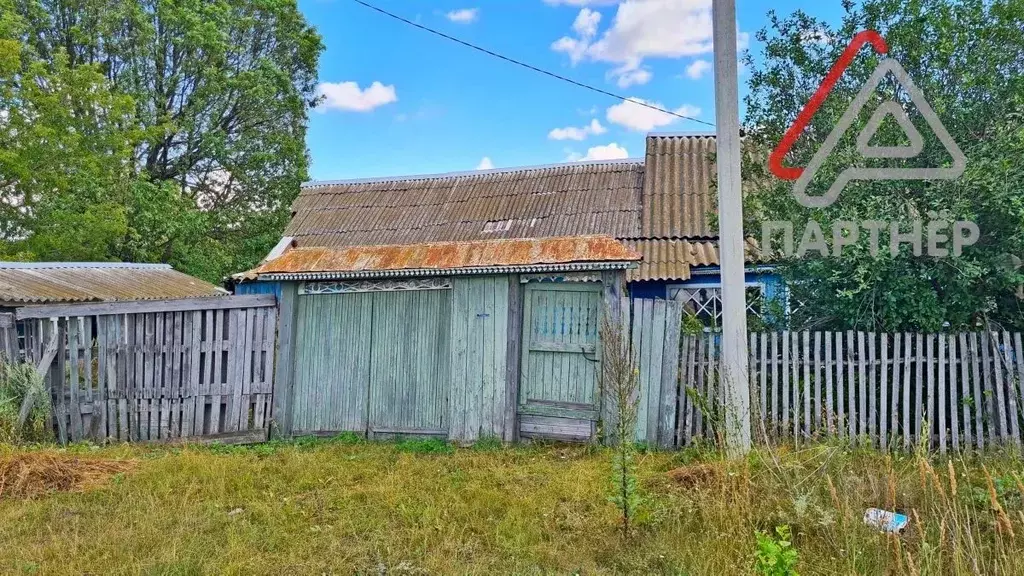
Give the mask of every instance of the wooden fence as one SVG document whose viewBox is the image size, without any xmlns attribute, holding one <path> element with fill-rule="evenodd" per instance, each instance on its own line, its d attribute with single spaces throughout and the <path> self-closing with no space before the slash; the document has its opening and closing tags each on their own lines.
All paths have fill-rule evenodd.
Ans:
<svg viewBox="0 0 1024 576">
<path fill-rule="evenodd" d="M 9 361 L 17 359 L 18 349 L 18 336 L 13 314 L 7 313 L 0 313 L 0 361 Z"/>
<path fill-rule="evenodd" d="M 1024 439 L 1024 350 L 1021 333 L 987 332 L 928 334 L 901 333 L 887 334 L 847 331 L 755 333 L 749 334 L 751 402 L 754 431 L 762 440 L 800 442 L 828 436 L 849 438 L 862 444 L 883 448 L 909 449 L 921 442 L 939 452 L 981 449 L 991 445 L 1020 445 Z M 720 363 L 721 343 L 719 334 L 680 335 L 681 309 L 677 303 L 654 300 L 634 300 L 631 304 L 631 331 L 633 351 L 640 375 L 638 440 L 668 448 L 688 445 L 698 438 L 713 438 L 721 410 Z"/>
<path fill-rule="evenodd" d="M 276 320 L 275 299 L 272 294 L 198 299 L 27 307 L 17 310 L 17 319 L 24 324 L 26 356 L 35 364 L 42 364 L 53 402 L 56 434 L 61 442 L 105 439 L 148 441 L 193 437 L 209 437 L 229 439 L 265 439 L 270 420 Z"/>
</svg>

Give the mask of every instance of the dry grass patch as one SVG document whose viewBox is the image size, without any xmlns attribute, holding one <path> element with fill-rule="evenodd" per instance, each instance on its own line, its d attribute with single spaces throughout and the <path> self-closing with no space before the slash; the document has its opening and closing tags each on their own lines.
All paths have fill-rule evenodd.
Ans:
<svg viewBox="0 0 1024 576">
<path fill-rule="evenodd" d="M 130 460 L 117 460 L 94 458 L 86 458 L 42 452 L 25 452 L 0 457 L 0 499 L 19 499 L 34 498 L 53 492 L 81 492 L 105 484 L 115 475 L 129 471 L 136 467 L 137 462 Z"/>
</svg>

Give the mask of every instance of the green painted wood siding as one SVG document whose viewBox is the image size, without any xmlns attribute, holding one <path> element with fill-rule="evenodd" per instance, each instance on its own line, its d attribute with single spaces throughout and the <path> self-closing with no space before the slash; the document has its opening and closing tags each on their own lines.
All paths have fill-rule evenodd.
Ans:
<svg viewBox="0 0 1024 576">
<path fill-rule="evenodd" d="M 451 290 L 411 290 L 373 293 L 374 305 L 372 328 L 370 382 L 370 432 L 381 430 L 434 433 L 447 431 L 447 400 L 449 388 L 449 345 L 451 314 Z"/>
<path fill-rule="evenodd" d="M 374 293 L 353 293 L 355 294 L 299 295 L 297 303 L 294 376 L 292 410 L 292 433 L 355 431 L 364 432 L 367 428 L 367 409 L 368 387 L 371 366 L 370 357 L 371 323 Z"/>
<path fill-rule="evenodd" d="M 474 441 L 481 437 L 490 436 L 503 437 L 505 430 L 505 411 L 511 409 L 507 404 L 506 393 L 509 281 L 507 276 L 453 278 L 451 326 L 451 388 L 449 394 L 450 438 L 459 441 Z"/>
<path fill-rule="evenodd" d="M 526 294 L 522 389 L 519 403 L 527 407 L 534 403 L 552 403 L 586 405 L 596 408 L 598 401 L 598 348 L 601 301 L 600 285 L 572 284 L 529 284 Z"/>
</svg>

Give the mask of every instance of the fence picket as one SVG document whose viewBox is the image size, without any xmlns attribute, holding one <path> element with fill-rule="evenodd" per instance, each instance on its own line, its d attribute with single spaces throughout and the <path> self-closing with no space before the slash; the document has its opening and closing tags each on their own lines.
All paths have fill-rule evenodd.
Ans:
<svg viewBox="0 0 1024 576">
<path fill-rule="evenodd" d="M 778 423 L 781 419 L 781 394 L 780 365 L 778 359 L 779 346 L 778 345 L 779 334 L 772 331 L 771 338 L 771 348 L 772 382 L 771 386 L 772 392 L 772 412 L 770 417 L 771 423 L 772 436 L 776 438 L 780 437 L 781 430 L 778 429 Z"/>
<path fill-rule="evenodd" d="M 971 365 L 975 412 L 975 430 L 978 449 L 981 450 L 984 448 L 984 434 L 985 426 L 983 416 L 983 406 L 984 400 L 981 390 L 980 361 L 979 344 L 977 333 L 970 333 Z"/>
<path fill-rule="evenodd" d="M 783 409 L 782 416 L 782 428 L 780 432 L 780 437 L 786 437 L 789 433 L 789 425 L 791 413 L 790 408 L 790 358 L 791 352 L 790 348 L 791 342 L 790 333 L 787 331 L 782 331 L 782 391 Z"/>
<path fill-rule="evenodd" d="M 761 409 L 760 413 L 761 433 L 767 438 L 768 434 L 767 421 L 767 412 L 769 408 L 768 399 L 768 367 L 766 359 L 767 337 L 767 333 L 761 333 L 759 350 L 760 366 L 759 372 L 760 382 L 760 405 Z"/>
<path fill-rule="evenodd" d="M 990 332 L 981 332 L 982 379 L 984 390 L 984 397 L 988 428 L 991 436 L 997 443 L 1001 443 L 1004 439 L 1005 422 L 1002 418 L 1002 406 L 996 395 L 996 389 L 993 383 L 992 372 L 991 349 L 992 345 Z"/>
<path fill-rule="evenodd" d="M 1020 333 L 1014 333 L 1014 356 L 1016 360 L 1017 373 L 1015 378 L 1013 379 L 1014 383 L 1015 393 L 1012 401 L 1017 404 L 1018 400 L 1022 409 L 1024 409 L 1024 347 L 1022 347 L 1022 338 Z"/>
<path fill-rule="evenodd" d="M 1001 368 L 996 372 L 1001 373 L 1005 370 L 1005 403 L 1008 409 L 1008 415 L 1010 426 L 1009 432 L 1012 444 L 1020 445 L 1019 431 L 1017 419 L 1016 388 L 1013 366 L 1013 352 L 1010 333 L 1005 330 L 1002 335 L 1002 354 L 1001 356 L 1002 364 Z"/>
<path fill-rule="evenodd" d="M 873 445 L 873 440 L 878 437 L 878 415 L 877 396 L 876 392 L 877 386 L 877 379 L 876 375 L 877 367 L 876 334 L 872 332 L 867 334 L 868 368 L 868 443 Z"/>
<path fill-rule="evenodd" d="M 959 357 L 956 345 L 956 339 L 954 335 L 950 334 L 947 338 L 948 342 L 948 364 L 949 382 L 948 386 L 950 425 L 950 436 L 954 452 L 960 450 L 959 426 L 957 404 L 959 397 L 957 393 L 957 361 Z"/>
<path fill-rule="evenodd" d="M 938 338 L 938 364 L 937 362 L 938 374 L 937 390 L 938 398 L 938 440 L 940 453 L 945 454 L 947 449 L 946 444 L 946 345 L 946 339 L 940 335 Z"/>
<path fill-rule="evenodd" d="M 814 395 L 815 399 L 814 430 L 815 434 L 819 434 L 822 428 L 822 416 L 823 412 L 822 397 L 822 364 L 821 360 L 822 342 L 822 332 L 814 332 L 813 354 L 814 370 Z"/>
<path fill-rule="evenodd" d="M 885 333 L 880 334 L 881 352 L 880 377 L 879 406 L 881 413 L 879 417 L 880 431 L 879 436 L 880 446 L 883 451 L 888 449 L 888 399 L 890 395 L 889 386 L 889 367 L 890 363 L 889 352 L 889 336 Z"/>
<path fill-rule="evenodd" d="M 824 416 L 826 421 L 827 434 L 831 435 L 835 433 L 835 396 L 833 392 L 834 388 L 833 369 L 836 364 L 833 354 L 833 332 L 825 332 L 824 336 L 825 342 L 825 356 L 824 360 L 825 378 L 825 399 L 826 408 Z"/>
<path fill-rule="evenodd" d="M 806 331 L 802 333 L 802 339 L 801 360 L 803 368 L 803 381 L 801 386 L 803 393 L 803 418 L 804 428 L 803 433 L 806 438 L 810 438 L 811 434 L 811 391 L 810 368 L 810 334 Z"/>
</svg>

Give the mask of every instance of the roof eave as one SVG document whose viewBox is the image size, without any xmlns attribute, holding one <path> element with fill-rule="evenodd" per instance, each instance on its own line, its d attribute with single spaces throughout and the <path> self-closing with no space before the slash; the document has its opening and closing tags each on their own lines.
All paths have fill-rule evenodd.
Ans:
<svg viewBox="0 0 1024 576">
<path fill-rule="evenodd" d="M 257 276 L 256 280 L 261 281 L 341 280 L 360 279 L 383 279 L 413 277 L 444 276 L 458 276 L 563 272 L 610 271 L 637 268 L 637 261 L 603 261 L 601 262 L 581 262 L 550 264 L 538 264 L 503 266 L 490 266 L 436 269 L 422 269 L 363 270 L 278 273 L 264 273 Z"/>
</svg>

